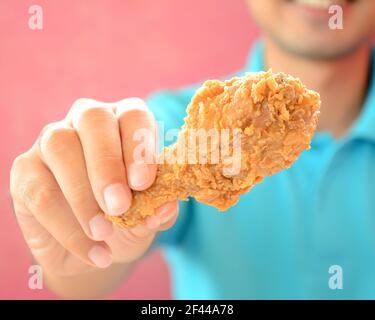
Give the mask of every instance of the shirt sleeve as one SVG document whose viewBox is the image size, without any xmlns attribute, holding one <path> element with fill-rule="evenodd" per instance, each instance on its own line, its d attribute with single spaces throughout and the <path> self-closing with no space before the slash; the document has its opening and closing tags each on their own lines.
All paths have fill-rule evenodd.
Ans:
<svg viewBox="0 0 375 320">
<path fill-rule="evenodd" d="M 182 126 L 184 117 L 186 116 L 186 108 L 197 87 L 191 87 L 175 91 L 161 91 L 153 94 L 146 98 L 146 103 L 153 113 L 157 122 L 159 131 L 159 145 L 162 138 L 164 141 L 164 147 L 176 141 L 165 141 L 165 138 L 171 130 L 176 131 Z M 178 245 L 182 241 L 191 221 L 193 212 L 193 206 L 191 201 L 179 201 L 179 216 L 174 226 L 170 229 L 166 231 L 158 233 L 158 234 L 151 248 L 152 249 L 159 246 L 171 246 Z"/>
</svg>

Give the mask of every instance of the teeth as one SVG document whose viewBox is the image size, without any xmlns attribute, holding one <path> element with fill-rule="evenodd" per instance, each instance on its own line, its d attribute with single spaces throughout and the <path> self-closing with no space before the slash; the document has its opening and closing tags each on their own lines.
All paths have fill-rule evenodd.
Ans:
<svg viewBox="0 0 375 320">
<path fill-rule="evenodd" d="M 331 5 L 336 4 L 343 4 L 344 1 L 332 0 L 295 0 L 296 3 L 304 5 L 308 5 L 312 7 L 319 8 L 329 8 Z"/>
</svg>

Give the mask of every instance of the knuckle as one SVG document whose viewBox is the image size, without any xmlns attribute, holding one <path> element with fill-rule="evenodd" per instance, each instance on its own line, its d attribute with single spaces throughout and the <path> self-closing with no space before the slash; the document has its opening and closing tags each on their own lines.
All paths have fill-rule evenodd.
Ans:
<svg viewBox="0 0 375 320">
<path fill-rule="evenodd" d="M 132 110 L 128 110 L 122 113 L 122 117 L 126 115 L 127 118 L 132 120 L 136 120 L 136 123 L 145 123 L 152 124 L 153 120 L 151 117 L 151 112 L 146 111 L 141 109 L 130 109 Z"/>
<path fill-rule="evenodd" d="M 73 126 L 77 128 L 79 127 L 86 126 L 93 126 L 93 127 L 104 120 L 110 120 L 114 122 L 115 118 L 113 114 L 109 109 L 109 108 L 104 106 L 100 106 L 96 105 L 98 106 L 92 106 L 83 108 L 78 112 L 76 114 L 73 119 Z"/>
<path fill-rule="evenodd" d="M 141 98 L 135 97 L 131 98 L 130 98 L 122 100 L 118 103 L 118 106 L 116 110 L 118 116 L 121 117 L 126 114 L 126 115 L 130 117 L 130 116 L 138 118 L 144 118 L 148 120 L 153 119 L 153 115 L 151 111 L 147 106 L 145 102 Z"/>
<path fill-rule="evenodd" d="M 126 98 L 119 101 L 118 103 L 121 108 L 141 108 L 148 109 L 145 102 L 142 98 L 138 97 L 128 97 L 130 98 Z"/>
<path fill-rule="evenodd" d="M 70 110 L 70 113 L 74 113 L 78 112 L 83 109 L 89 107 L 87 106 L 98 104 L 99 102 L 93 99 L 85 98 L 77 98 L 79 99 L 75 100 Z"/>
<path fill-rule="evenodd" d="M 25 162 L 29 160 L 27 160 L 27 156 L 24 152 L 23 154 L 18 155 L 14 160 L 11 167 L 10 174 L 11 180 L 15 179 L 14 178 L 20 170 L 21 171 L 25 166 Z"/>
<path fill-rule="evenodd" d="M 59 122 L 51 122 L 53 123 L 49 123 L 44 126 L 41 131 L 39 135 L 39 140 L 41 140 L 43 136 L 44 136 L 46 132 L 50 130 L 51 128 L 55 128 L 54 127 L 59 125 Z"/>
<path fill-rule="evenodd" d="M 58 203 L 60 199 L 60 190 L 56 188 L 49 187 L 41 184 L 34 180 L 25 182 L 21 190 L 21 194 L 23 201 L 28 208 L 32 211 L 39 212 L 44 214 L 48 213 L 48 209 L 54 204 Z"/>
<path fill-rule="evenodd" d="M 60 152 L 66 148 L 69 148 L 69 146 L 77 137 L 76 133 L 74 129 L 67 126 L 61 125 L 50 125 L 45 128 L 40 139 L 40 147 L 41 151 L 50 152 Z"/>
<path fill-rule="evenodd" d="M 12 164 L 10 172 L 10 195 L 13 200 L 14 201 L 19 200 L 19 188 L 20 182 L 21 184 L 20 178 L 24 179 L 25 175 L 24 173 L 27 172 L 27 168 L 29 165 L 30 160 L 29 157 L 28 153 L 23 153 L 16 157 Z"/>
</svg>

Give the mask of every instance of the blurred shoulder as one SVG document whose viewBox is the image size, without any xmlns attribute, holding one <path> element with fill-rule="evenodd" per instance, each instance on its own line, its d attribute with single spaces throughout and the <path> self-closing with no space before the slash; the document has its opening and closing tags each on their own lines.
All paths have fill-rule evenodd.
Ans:
<svg viewBox="0 0 375 320">
<path fill-rule="evenodd" d="M 184 87 L 174 90 L 167 90 L 169 89 L 155 91 L 146 97 L 146 102 L 158 121 L 168 121 L 173 120 L 174 124 L 180 126 L 183 124 L 183 118 L 185 117 L 186 109 L 191 99 L 199 87 L 202 85 L 203 81 Z M 222 78 L 220 80 L 228 79 L 233 77 L 238 76 L 244 72 L 243 70 L 233 73 Z"/>
<path fill-rule="evenodd" d="M 146 98 L 146 102 L 148 106 L 154 114 L 157 121 L 171 121 L 179 127 L 183 123 L 183 119 L 185 116 L 185 112 L 186 108 L 195 92 L 199 87 L 200 83 L 196 84 L 177 89 L 178 90 L 159 90 L 154 92 L 147 97 Z"/>
</svg>

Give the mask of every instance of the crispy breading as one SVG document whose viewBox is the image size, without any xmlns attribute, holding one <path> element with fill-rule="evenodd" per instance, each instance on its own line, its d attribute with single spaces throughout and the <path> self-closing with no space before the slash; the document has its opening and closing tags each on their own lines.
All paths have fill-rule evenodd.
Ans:
<svg viewBox="0 0 375 320">
<path fill-rule="evenodd" d="M 133 202 L 129 210 L 122 215 L 117 217 L 107 216 L 113 222 L 123 228 L 129 228 L 144 222 L 145 218 L 153 214 L 155 209 L 163 204 L 178 199 L 185 200 L 192 196 L 198 201 L 215 207 L 222 211 L 236 204 L 240 196 L 249 190 L 264 178 L 290 166 L 296 160 L 303 150 L 308 149 L 318 122 L 320 103 L 320 94 L 306 88 L 299 79 L 285 74 L 268 72 L 248 73 L 242 77 L 235 77 L 226 81 L 208 80 L 197 91 L 187 108 L 187 117 L 178 137 L 176 144 L 164 149 L 160 157 L 164 157 L 164 163 L 158 166 L 157 177 L 153 185 L 145 191 L 133 191 Z M 196 131 L 208 132 L 214 128 L 213 135 L 207 134 L 208 139 L 203 143 Z M 241 164 L 237 171 L 230 172 L 230 167 L 234 167 L 235 160 Z M 240 148 L 239 157 L 234 157 L 237 143 Z M 227 132 L 227 141 L 221 132 Z M 188 161 L 195 158 L 199 163 Z M 220 156 L 218 161 L 212 161 L 217 159 L 218 151 Z"/>
</svg>

